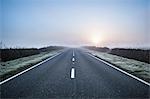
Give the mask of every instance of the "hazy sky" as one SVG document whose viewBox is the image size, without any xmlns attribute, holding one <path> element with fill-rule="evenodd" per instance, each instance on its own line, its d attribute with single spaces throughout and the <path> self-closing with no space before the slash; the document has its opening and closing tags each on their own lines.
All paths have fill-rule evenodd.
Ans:
<svg viewBox="0 0 150 99">
<path fill-rule="evenodd" d="M 148 35 L 148 28 L 149 22 L 148 17 L 150 17 L 149 12 L 149 0 L 1 0 L 1 9 L 0 7 L 2 18 L 0 15 L 1 21 L 1 31 L 2 41 L 6 46 L 11 47 L 39 47 L 49 45 L 67 45 L 71 46 L 92 45 L 113 47 L 150 47 L 148 44 L 149 43 L 150 35 Z"/>
</svg>

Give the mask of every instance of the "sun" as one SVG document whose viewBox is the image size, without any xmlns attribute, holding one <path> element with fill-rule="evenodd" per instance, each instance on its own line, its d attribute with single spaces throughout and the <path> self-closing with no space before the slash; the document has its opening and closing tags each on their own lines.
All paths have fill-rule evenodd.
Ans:
<svg viewBox="0 0 150 99">
<path fill-rule="evenodd" d="M 92 39 L 92 43 L 96 46 L 98 46 L 99 42 L 99 40 L 98 36 L 93 36 Z"/>
</svg>

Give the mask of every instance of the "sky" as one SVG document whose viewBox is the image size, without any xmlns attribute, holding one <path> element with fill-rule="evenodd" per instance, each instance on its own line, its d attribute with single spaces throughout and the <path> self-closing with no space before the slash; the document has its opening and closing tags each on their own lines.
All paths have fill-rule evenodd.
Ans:
<svg viewBox="0 0 150 99">
<path fill-rule="evenodd" d="M 150 6 L 149 8 L 150 3 L 149 0 L 0 0 L 0 16 L 1 22 L 0 26 L 1 32 L 1 41 L 5 47 L 40 47 L 52 45 L 63 46 L 100 46 L 105 47 L 103 46 L 112 47 L 140 47 L 144 48 L 146 47 L 150 48 L 150 35 L 148 34 L 150 22 L 150 20 L 147 18 L 150 17 Z"/>
</svg>

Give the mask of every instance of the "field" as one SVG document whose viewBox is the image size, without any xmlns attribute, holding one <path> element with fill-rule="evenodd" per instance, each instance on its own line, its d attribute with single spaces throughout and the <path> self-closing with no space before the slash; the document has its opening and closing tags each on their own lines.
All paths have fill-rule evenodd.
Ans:
<svg viewBox="0 0 150 99">
<path fill-rule="evenodd" d="M 32 48 L 30 49 L 1 49 L 1 61 L 4 62 L 15 59 L 29 56 L 37 54 L 40 54 L 40 51 L 38 49 L 34 49 Z"/>
<path fill-rule="evenodd" d="M 3 80 L 9 77 L 26 69 L 46 59 L 56 54 L 60 53 L 63 48 L 64 47 L 44 47 L 46 48 L 35 49 L 31 48 L 33 49 L 2 49 L 1 54 L 2 55 L 1 58 L 2 58 L 0 64 L 0 80 Z"/>
<path fill-rule="evenodd" d="M 61 49 L 63 49 L 63 47 L 55 46 L 48 46 L 50 47 L 45 47 L 37 49 L 38 48 L 13 48 L 1 49 L 1 53 L 0 57 L 2 62 L 4 62 L 20 58 L 29 56 L 34 55 L 41 54 L 39 53 L 45 52 L 49 52 Z"/>
<path fill-rule="evenodd" d="M 137 60 L 143 62 L 150 63 L 150 49 L 145 50 L 141 49 L 132 49 L 118 48 L 110 49 L 106 47 L 97 47 L 91 46 L 93 47 L 88 46 L 90 47 L 84 47 L 88 49 L 97 51 L 102 52 L 106 52 L 110 54 L 120 56 L 125 58 Z"/>
<path fill-rule="evenodd" d="M 89 46 L 85 46 L 84 48 L 97 51 L 104 52 L 109 52 L 111 50 L 107 47 L 101 47 Z"/>
<path fill-rule="evenodd" d="M 146 50 L 136 49 L 124 49 L 114 48 L 116 49 L 112 49 L 110 53 L 111 54 L 117 55 L 120 56 L 131 59 L 133 59 L 144 62 L 149 63 L 150 63 L 150 59 L 149 61 L 150 57 L 150 50 Z"/>
</svg>

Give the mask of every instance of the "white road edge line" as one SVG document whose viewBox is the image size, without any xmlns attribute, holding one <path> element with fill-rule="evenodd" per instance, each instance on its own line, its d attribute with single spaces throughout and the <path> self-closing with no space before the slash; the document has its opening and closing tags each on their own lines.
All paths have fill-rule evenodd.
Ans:
<svg viewBox="0 0 150 99">
<path fill-rule="evenodd" d="M 75 77 L 75 68 L 72 68 L 71 71 L 71 78 L 74 79 Z"/>
<path fill-rule="evenodd" d="M 19 73 L 14 75 L 14 76 L 11 77 L 6 79 L 6 80 L 0 82 L 0 86 L 1 85 L 19 76 L 20 75 L 21 75 L 30 70 L 44 63 L 57 56 L 61 54 L 62 53 L 59 53 L 55 55 L 50 57 L 50 58 L 47 59 L 29 68 Z"/>
<path fill-rule="evenodd" d="M 76 61 L 75 60 L 75 58 L 72 58 L 72 62 Z"/>
<path fill-rule="evenodd" d="M 118 68 L 115 66 L 105 61 L 94 56 L 90 54 L 87 54 L 98 60 L 106 64 L 119 71 L 137 80 L 149 86 L 150 86 L 150 83 L 147 82 L 129 73 L 119 68 Z"/>
</svg>

